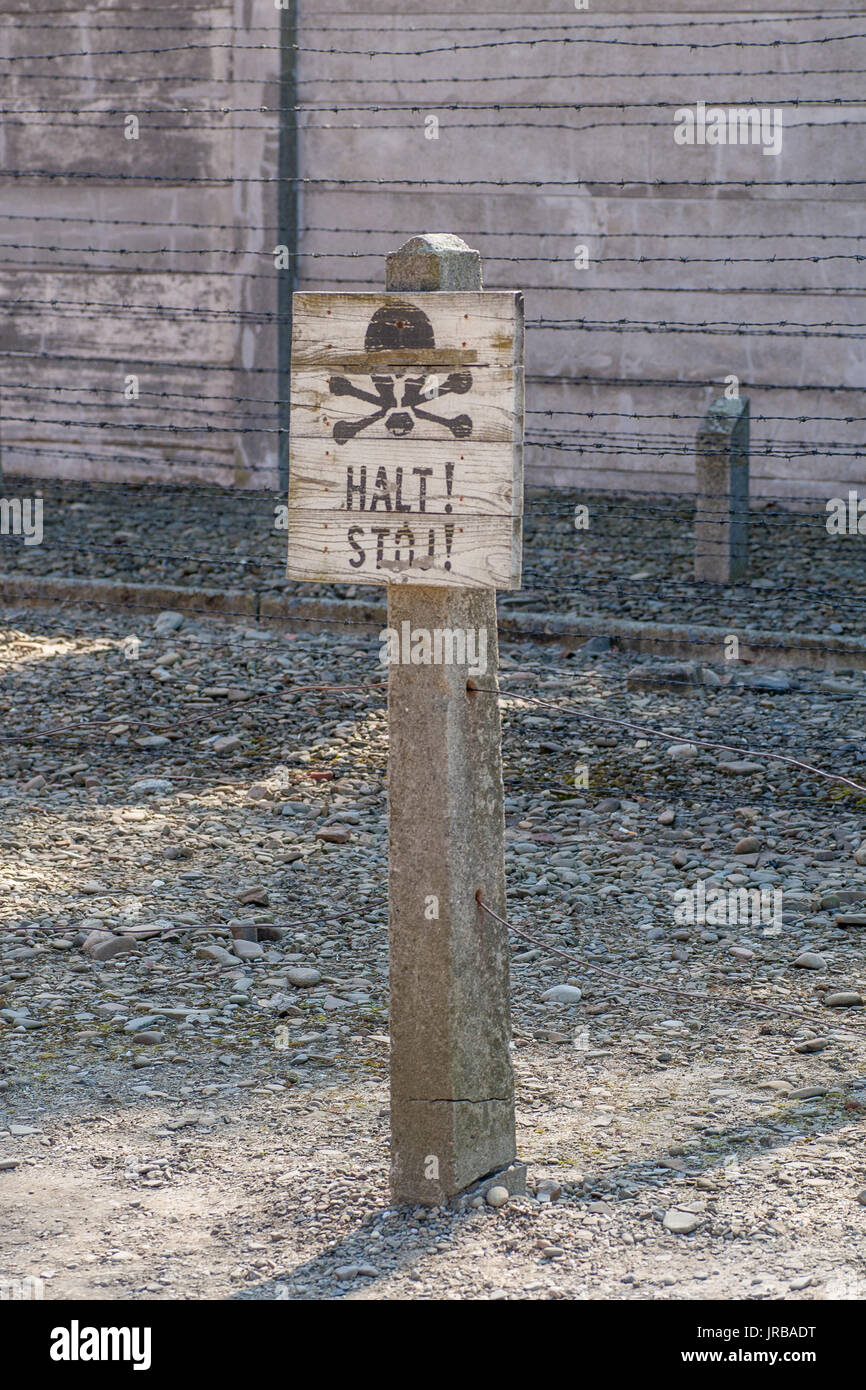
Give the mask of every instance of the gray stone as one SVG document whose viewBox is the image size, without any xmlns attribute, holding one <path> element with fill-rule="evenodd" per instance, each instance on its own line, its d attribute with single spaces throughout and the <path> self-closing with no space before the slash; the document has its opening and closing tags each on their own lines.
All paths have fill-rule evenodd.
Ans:
<svg viewBox="0 0 866 1390">
<path fill-rule="evenodd" d="M 100 933 L 92 934 L 84 944 L 82 950 L 95 961 L 104 962 L 120 954 L 136 951 L 136 941 L 128 937 L 111 935 Z M 93 940 L 94 935 L 98 935 L 99 939 Z"/>
<path fill-rule="evenodd" d="M 689 1234 L 693 1232 L 700 1226 L 702 1218 L 699 1214 L 676 1208 L 672 1208 L 665 1213 L 663 1221 L 664 1228 L 675 1234 Z"/>
<path fill-rule="evenodd" d="M 667 754 L 670 759 L 675 762 L 688 762 L 692 761 L 697 757 L 698 749 L 696 745 L 689 743 L 677 743 L 668 745 Z"/>
<path fill-rule="evenodd" d="M 852 991 L 840 991 L 824 995 L 824 1002 L 825 1006 L 833 1008 L 838 1007 L 846 1007 L 862 1005 L 863 1001 L 863 997 L 860 993 Z"/>
<path fill-rule="evenodd" d="M 157 1045 L 162 1044 L 165 1040 L 165 1036 L 160 1030 L 143 1030 L 135 1034 L 132 1040 L 134 1044 L 145 1045 Z"/>
<path fill-rule="evenodd" d="M 236 956 L 243 960 L 248 960 L 257 959 L 263 957 L 265 953 L 265 948 L 257 942 L 238 939 L 233 942 L 233 949 Z"/>
<path fill-rule="evenodd" d="M 144 778 L 136 781 L 130 788 L 131 792 L 138 794 L 168 794 L 174 791 L 173 783 L 166 779 L 158 778 Z"/>
<path fill-rule="evenodd" d="M 816 952 L 802 952 L 793 962 L 795 967 L 804 969 L 821 970 L 825 969 L 827 965 L 826 959 L 821 955 Z"/>
<path fill-rule="evenodd" d="M 485 1200 L 488 1205 L 492 1207 L 497 1208 L 504 1206 L 507 1202 L 510 1195 L 506 1187 L 499 1185 L 494 1185 L 488 1189 L 485 1195 Z"/>
<path fill-rule="evenodd" d="M 226 735 L 218 738 L 211 744 L 213 751 L 219 754 L 222 754 L 234 751 L 242 746 L 243 740 L 237 735 Z"/>
<path fill-rule="evenodd" d="M 582 996 L 580 988 L 565 984 L 560 984 L 549 989 L 543 993 L 542 997 L 545 1002 L 567 1004 L 574 1004 L 579 1002 Z"/>
<path fill-rule="evenodd" d="M 753 836 L 746 836 L 738 841 L 732 852 L 737 855 L 747 855 L 760 853 L 761 843 L 757 837 Z"/>
<path fill-rule="evenodd" d="M 224 965 L 234 965 L 236 960 L 235 956 L 224 948 L 216 945 L 211 946 L 201 946 L 196 949 L 195 954 L 198 958 L 215 962 Z"/>
<path fill-rule="evenodd" d="M 325 843 L 338 844 L 347 844 L 351 838 L 349 830 L 341 826 L 328 826 L 322 828 L 316 832 L 316 839 Z"/>
<path fill-rule="evenodd" d="M 184 615 L 180 612 L 169 610 L 165 610 L 158 615 L 154 622 L 154 630 L 157 635 L 166 635 L 171 632 L 179 630 L 184 621 Z"/>
<path fill-rule="evenodd" d="M 299 988 L 309 988 L 319 984 L 322 978 L 321 972 L 311 967 L 292 967 L 286 973 L 286 977 L 289 982 Z"/>
</svg>

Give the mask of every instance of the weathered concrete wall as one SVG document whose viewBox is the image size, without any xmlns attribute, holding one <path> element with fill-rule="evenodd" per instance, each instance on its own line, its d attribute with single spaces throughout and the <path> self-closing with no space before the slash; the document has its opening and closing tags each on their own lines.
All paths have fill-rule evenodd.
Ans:
<svg viewBox="0 0 866 1390">
<path fill-rule="evenodd" d="M 255 109 L 277 103 L 278 52 L 247 51 L 253 43 L 277 42 L 279 19 L 271 0 L 181 0 L 155 15 L 119 0 L 102 0 L 98 9 L 60 3 L 43 16 L 37 6 L 27 15 L 17 0 L 0 0 L 0 55 L 34 59 L 1 64 L 3 117 L 0 126 L 0 293 L 6 310 L 0 321 L 0 414 L 6 470 L 54 476 L 159 480 L 185 478 L 254 485 L 273 481 L 276 435 L 251 433 L 250 426 L 276 427 L 275 399 L 276 327 L 249 321 L 250 312 L 275 312 L 275 185 L 234 181 L 236 175 L 276 175 L 277 118 Z M 253 107 L 253 114 L 177 114 L 181 108 Z M 140 399 L 124 402 L 124 379 L 139 376 Z M 139 140 L 124 139 L 125 115 L 139 115 Z M 55 177 L 12 178 L 9 171 L 50 171 Z M 85 58 L 37 58 L 85 50 Z"/>
<path fill-rule="evenodd" d="M 526 289 L 528 319 L 579 319 L 602 328 L 528 329 L 528 483 L 683 491 L 693 486 L 695 430 L 729 374 L 739 375 L 752 403 L 752 495 L 829 496 L 862 480 L 862 423 L 866 364 L 856 326 L 847 337 L 737 331 L 618 332 L 613 321 L 861 323 L 862 265 L 855 258 L 721 264 L 718 258 L 856 255 L 865 242 L 819 238 L 864 235 L 862 176 L 866 107 L 820 104 L 821 98 L 862 97 L 866 39 L 798 46 L 695 49 L 626 46 L 621 40 L 767 41 L 866 32 L 866 20 L 808 19 L 813 6 L 791 0 L 768 19 L 753 0 L 741 0 L 720 14 L 710 0 L 631 4 L 597 0 L 578 12 L 565 0 L 437 0 L 299 0 L 301 97 L 312 108 L 301 115 L 301 173 L 309 179 L 529 180 L 528 185 L 408 188 L 304 184 L 300 198 L 302 289 L 380 286 L 384 255 L 403 237 L 423 229 L 455 231 L 483 253 L 487 286 Z M 157 23 L 120 0 L 102 0 L 98 11 L 67 4 L 69 51 L 124 48 L 124 56 L 0 66 L 5 121 L 0 130 L 2 168 L 92 172 L 92 181 L 1 178 L 2 221 L 0 354 L 0 381 L 5 469 L 83 476 L 194 477 L 271 486 L 276 456 L 276 426 L 276 326 L 248 316 L 276 311 L 276 184 L 241 181 L 277 173 L 277 116 L 254 112 L 163 120 L 187 131 L 154 130 L 163 118 L 142 114 L 139 142 L 123 140 L 123 113 L 154 107 L 278 106 L 278 51 L 279 19 L 272 0 L 183 0 Z M 772 159 L 755 147 L 679 147 L 673 140 L 673 111 L 700 100 L 723 106 L 753 103 L 784 107 L 783 153 Z M 0 0 L 0 55 L 63 51 L 58 30 L 26 27 L 19 0 Z M 607 38 L 603 26 L 639 22 L 646 30 L 611 29 L 621 42 L 503 45 L 503 39 Z M 174 312 L 59 308 L 76 299 L 173 306 Z M 123 377 L 139 369 L 142 392 L 173 392 L 122 406 Z M 773 179 L 774 187 L 694 187 L 685 180 Z M 526 109 L 451 110 L 453 103 L 521 102 Z M 90 113 L 42 119 L 24 112 L 51 106 Z M 708 263 L 655 262 L 660 255 L 717 258 Z M 590 269 L 574 268 L 575 246 L 589 247 Z M 156 57 L 131 51 L 173 44 L 179 51 Z M 114 37 L 96 24 L 143 25 Z M 439 140 L 424 138 L 429 115 L 439 118 Z M 840 181 L 836 187 L 792 186 L 815 178 Z M 133 183 L 103 177 L 131 171 L 146 177 Z M 50 217 L 99 219 L 93 224 L 42 220 Z M 653 189 L 653 178 L 684 182 Z M 820 384 L 858 388 L 834 394 Z M 654 377 L 677 385 L 641 386 Z"/>
<path fill-rule="evenodd" d="M 413 0 L 376 6 L 354 0 L 329 0 L 326 16 L 312 0 L 303 0 L 305 48 L 394 49 L 392 59 L 303 53 L 301 94 L 310 103 L 375 101 L 391 109 L 306 117 L 302 151 L 306 176 L 508 180 L 521 178 L 550 186 L 340 190 L 312 185 L 305 189 L 303 222 L 310 230 L 302 243 L 306 252 L 365 250 L 368 260 L 306 260 L 304 284 L 333 287 L 346 276 L 366 288 L 380 276 L 380 256 L 395 237 L 423 228 L 454 231 L 483 253 L 486 286 L 525 288 L 528 325 L 539 319 L 702 323 L 862 322 L 862 265 L 853 259 L 810 262 L 654 263 L 656 256 L 779 257 L 862 252 L 864 242 L 819 240 L 819 235 L 863 233 L 863 186 L 795 187 L 787 181 L 862 179 L 864 139 L 863 107 L 819 105 L 818 98 L 862 95 L 866 40 L 776 48 L 657 48 L 581 42 L 499 46 L 501 39 L 559 37 L 761 42 L 866 33 L 865 21 L 816 19 L 784 23 L 808 8 L 795 0 L 759 23 L 734 24 L 767 12 L 751 0 L 719 8 L 708 0 L 622 6 L 615 0 L 590 0 L 590 11 L 575 12 L 567 0 L 480 0 Z M 619 488 L 689 490 L 694 482 L 694 439 L 702 415 L 733 373 L 752 400 L 752 494 L 821 495 L 862 480 L 862 421 L 845 424 L 845 415 L 866 415 L 860 394 L 800 389 L 809 383 L 866 386 L 863 352 L 857 337 L 759 335 L 745 331 L 650 333 L 586 329 L 527 328 L 528 440 L 527 482 Z M 783 147 L 779 157 L 764 156 L 759 147 L 681 147 L 674 142 L 674 109 L 701 101 L 724 106 L 751 103 L 784 107 Z M 526 103 L 528 110 L 451 111 L 453 101 Z M 774 187 L 728 188 L 721 180 L 774 180 Z M 590 248 L 590 270 L 576 270 L 573 258 L 579 243 Z M 439 140 L 425 139 L 425 117 L 439 117 Z M 820 415 L 820 421 L 783 423 L 768 416 Z M 838 69 L 850 75 L 802 76 L 800 69 Z M 598 26 L 639 22 L 650 26 L 639 32 Z M 684 180 L 678 185 L 652 189 L 644 180 Z M 617 263 L 615 257 L 650 257 L 653 263 Z M 714 188 L 687 186 L 686 180 L 720 181 Z M 597 418 L 553 412 L 617 412 Z M 682 384 L 640 386 L 651 377 Z M 665 104 L 617 109 L 623 101 Z M 578 111 L 545 105 L 580 101 Z M 588 376 L 592 385 L 557 379 Z M 683 27 L 703 17 L 706 28 Z M 636 412 L 663 416 L 636 421 Z"/>
</svg>

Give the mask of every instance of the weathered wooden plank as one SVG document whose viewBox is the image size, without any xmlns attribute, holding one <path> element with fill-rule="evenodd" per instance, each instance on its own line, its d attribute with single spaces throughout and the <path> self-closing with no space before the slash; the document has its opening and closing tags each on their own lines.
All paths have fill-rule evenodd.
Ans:
<svg viewBox="0 0 866 1390">
<path fill-rule="evenodd" d="M 296 440 L 307 438 L 332 441 L 347 437 L 352 426 L 362 425 L 356 435 L 366 440 L 393 441 L 394 435 L 386 426 L 383 407 L 392 400 L 395 412 L 417 404 L 421 413 L 412 412 L 411 440 L 446 441 L 450 438 L 487 442 L 511 442 L 515 431 L 515 419 L 521 416 L 523 407 L 523 369 L 497 368 L 462 368 L 450 373 L 441 369 L 431 373 L 407 371 L 401 378 L 378 371 L 374 376 L 357 373 L 335 375 L 319 368 L 294 372 L 292 386 L 292 437 Z M 381 417 L 363 425 L 364 420 L 379 413 Z"/>
<path fill-rule="evenodd" d="M 497 446 L 473 441 L 443 449 L 440 443 L 417 440 L 409 451 L 404 440 L 375 440 L 357 441 L 348 460 L 339 445 L 311 439 L 293 441 L 289 493 L 290 508 L 308 511 L 341 510 L 374 524 L 392 517 L 398 524 L 405 515 L 421 516 L 428 511 L 463 517 L 473 515 L 519 516 L 522 511 L 522 495 L 516 491 L 512 455 Z"/>
<path fill-rule="evenodd" d="M 353 519 L 333 512 L 289 511 L 287 578 L 296 580 L 391 585 L 411 582 L 432 585 L 509 588 L 520 587 L 521 525 L 520 518 L 460 517 L 439 513 L 414 514 L 397 517 L 366 516 Z"/>
<path fill-rule="evenodd" d="M 514 292 L 370 294 L 295 294 L 288 576 L 295 579 L 499 587 L 518 587 L 520 571 L 520 514 L 522 510 L 523 337 L 522 297 Z"/>
<path fill-rule="evenodd" d="M 294 302 L 292 368 L 342 366 L 344 370 L 368 374 L 386 363 L 390 367 L 424 367 L 440 373 L 473 366 L 509 366 L 522 364 L 522 295 L 507 291 L 481 292 L 464 293 L 396 294 L 295 293 Z M 406 309 L 399 324 L 388 320 L 388 310 Z"/>
</svg>

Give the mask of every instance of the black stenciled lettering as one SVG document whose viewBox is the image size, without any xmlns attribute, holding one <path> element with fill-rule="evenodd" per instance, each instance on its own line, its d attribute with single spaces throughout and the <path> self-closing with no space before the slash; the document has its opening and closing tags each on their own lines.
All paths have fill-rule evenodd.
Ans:
<svg viewBox="0 0 866 1390">
<path fill-rule="evenodd" d="M 354 484 L 354 474 L 352 466 L 347 466 L 346 506 L 349 511 L 353 508 L 353 493 L 357 492 L 359 496 L 359 509 L 364 511 L 366 503 L 366 466 L 360 466 L 360 484 Z"/>
<path fill-rule="evenodd" d="M 398 513 L 407 513 L 412 510 L 411 505 L 402 501 L 403 468 L 399 466 L 396 470 L 396 503 L 395 508 Z"/>
<path fill-rule="evenodd" d="M 355 539 L 356 535 L 364 535 L 363 528 L 358 526 L 354 526 L 348 529 L 347 537 L 350 545 L 356 553 L 358 558 L 350 558 L 349 563 L 352 567 L 359 568 L 365 563 L 366 556 L 365 552 Z"/>
<path fill-rule="evenodd" d="M 419 506 L 418 510 L 423 513 L 426 509 L 426 496 L 427 478 L 433 474 L 433 468 L 426 468 L 414 467 L 413 472 L 419 479 Z"/>
<path fill-rule="evenodd" d="M 394 540 L 395 548 L 395 560 L 398 564 L 401 560 L 400 543 L 402 537 L 408 538 L 408 565 L 412 566 L 414 562 L 414 545 L 415 541 L 414 534 L 408 527 L 401 527 L 395 534 Z"/>
<path fill-rule="evenodd" d="M 383 502 L 386 511 L 390 512 L 392 508 L 392 503 L 386 468 L 382 465 L 377 471 L 374 494 L 371 499 L 369 510 L 372 511 L 376 509 L 379 502 Z"/>
<path fill-rule="evenodd" d="M 384 547 L 384 537 L 390 534 L 390 528 L 372 528 L 372 534 L 377 537 L 376 562 L 376 568 L 380 569 L 382 566 Z"/>
</svg>

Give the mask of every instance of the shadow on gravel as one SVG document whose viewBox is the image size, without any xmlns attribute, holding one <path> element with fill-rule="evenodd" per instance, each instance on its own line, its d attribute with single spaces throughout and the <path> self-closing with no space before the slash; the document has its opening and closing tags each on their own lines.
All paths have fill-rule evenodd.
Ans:
<svg viewBox="0 0 866 1390">
<path fill-rule="evenodd" d="M 756 1156 L 807 1137 L 827 1136 L 840 1126 L 849 1126 L 857 1117 L 834 1098 L 835 1112 L 800 1110 L 789 1117 L 794 1132 L 774 1133 L 759 1121 L 734 1126 L 723 1134 L 711 1136 L 712 1144 L 682 1155 L 683 1170 L 669 1168 L 670 1155 L 626 1163 L 588 1177 L 580 1189 L 564 1182 L 562 1198 L 556 1205 L 576 1212 L 603 1199 L 611 1216 L 639 1201 L 645 1210 L 648 1199 L 655 1197 L 662 1174 L 665 1188 L 664 1206 L 668 1208 L 702 1199 L 707 1200 L 735 1188 L 740 1173 L 728 1163 L 731 1157 L 742 1166 L 744 1182 L 749 1180 L 748 1163 Z M 319 1301 L 338 1300 L 375 1289 L 379 1280 L 407 1273 L 431 1250 L 448 1241 L 455 1247 L 452 1254 L 459 1255 L 458 1245 L 468 1214 L 431 1210 L 429 1231 L 410 1208 L 398 1209 L 388 1224 L 387 1235 L 400 1242 L 413 1234 L 411 1249 L 389 1249 L 387 1263 L 368 1254 L 372 1232 L 380 1226 L 382 1212 L 395 1210 L 385 1207 L 367 1214 L 347 1236 L 320 1254 L 277 1276 L 235 1291 L 231 1300 Z M 693 1181 L 700 1176 L 719 1179 L 719 1185 L 711 1192 L 695 1190 Z M 682 1182 L 682 1195 L 669 1193 L 678 1186 Z M 630 1184 L 628 1192 L 616 1191 L 624 1183 Z"/>
</svg>

